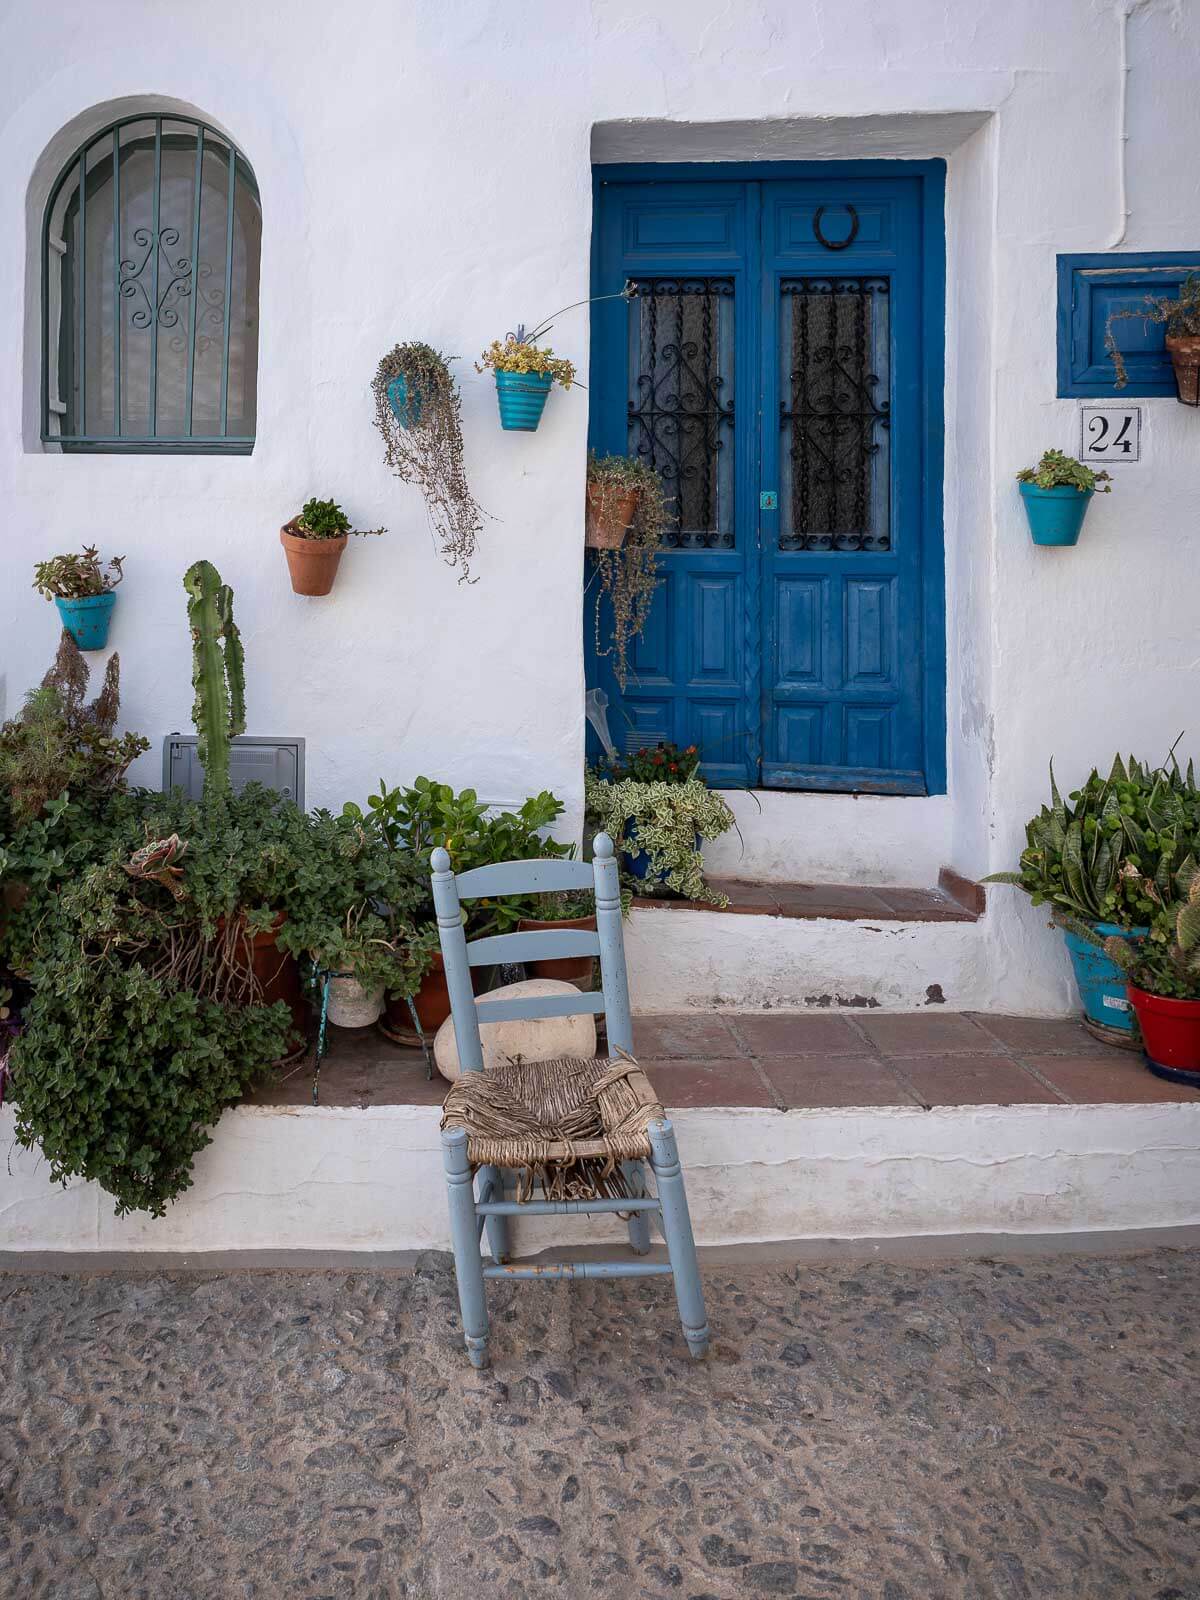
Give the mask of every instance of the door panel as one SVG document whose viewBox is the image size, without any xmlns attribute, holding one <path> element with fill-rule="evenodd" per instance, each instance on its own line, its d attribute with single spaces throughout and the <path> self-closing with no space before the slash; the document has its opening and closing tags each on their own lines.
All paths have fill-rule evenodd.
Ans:
<svg viewBox="0 0 1200 1600">
<path fill-rule="evenodd" d="M 941 773 L 937 746 L 944 696 L 941 637 L 927 641 L 928 619 L 940 615 L 941 529 L 928 515 L 927 464 L 940 462 L 940 444 L 930 436 L 929 385 L 941 380 L 926 334 L 931 263 L 924 259 L 931 233 L 921 176 L 874 176 L 848 164 L 827 164 L 808 175 L 749 177 L 734 169 L 722 181 L 646 180 L 651 168 L 619 180 L 598 169 L 594 294 L 614 294 L 627 279 L 637 285 L 633 300 L 600 302 L 593 314 L 592 445 L 599 450 L 635 453 L 659 469 L 677 517 L 660 565 L 664 577 L 623 693 L 593 649 L 588 677 L 610 693 L 610 730 L 625 749 L 659 738 L 699 744 L 710 783 L 922 794 Z"/>
</svg>

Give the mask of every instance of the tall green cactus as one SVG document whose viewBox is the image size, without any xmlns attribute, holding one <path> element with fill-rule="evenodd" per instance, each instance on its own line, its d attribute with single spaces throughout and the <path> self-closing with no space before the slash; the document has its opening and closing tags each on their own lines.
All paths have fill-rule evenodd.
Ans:
<svg viewBox="0 0 1200 1600">
<path fill-rule="evenodd" d="M 233 619 L 233 594 L 211 562 L 198 561 L 189 568 L 183 580 L 188 597 L 188 615 L 193 644 L 193 683 L 196 695 L 192 714 L 197 733 L 197 752 L 204 771 L 204 796 L 206 800 L 229 791 L 229 740 L 245 731 L 244 659 L 239 633 Z"/>
</svg>

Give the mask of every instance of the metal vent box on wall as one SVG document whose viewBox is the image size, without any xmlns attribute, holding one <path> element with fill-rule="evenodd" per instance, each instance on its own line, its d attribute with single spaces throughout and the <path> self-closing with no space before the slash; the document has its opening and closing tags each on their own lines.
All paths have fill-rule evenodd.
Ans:
<svg viewBox="0 0 1200 1600">
<path fill-rule="evenodd" d="M 304 780 L 305 742 L 303 738 L 288 739 L 242 736 L 231 741 L 230 776 L 233 789 L 238 791 L 254 780 L 304 808 Z M 203 769 L 198 759 L 195 735 L 169 734 L 163 742 L 163 789 L 181 788 L 190 798 L 199 799 L 202 793 Z"/>
<path fill-rule="evenodd" d="M 1115 370 L 1104 343 L 1110 313 L 1122 311 L 1142 312 L 1147 295 L 1172 295 L 1190 272 L 1200 272 L 1200 252 L 1122 253 L 1058 255 L 1058 396 L 1066 398 L 1095 398 L 1178 397 L 1170 359 L 1164 347 L 1165 327 L 1136 314 L 1113 323 L 1113 337 L 1126 362 L 1129 382 L 1119 391 L 1115 386 Z"/>
</svg>

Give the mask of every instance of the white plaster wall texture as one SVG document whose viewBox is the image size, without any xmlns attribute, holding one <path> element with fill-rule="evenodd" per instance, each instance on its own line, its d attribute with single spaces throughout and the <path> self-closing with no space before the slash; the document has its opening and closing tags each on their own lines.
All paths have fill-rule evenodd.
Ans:
<svg viewBox="0 0 1200 1600">
<path fill-rule="evenodd" d="M 1192 1225 L 1200 1222 L 1200 1107 L 1193 1105 L 1120 1105 L 811 1111 L 683 1110 L 674 1114 L 697 1239 L 702 1244 L 760 1243 L 776 1240 L 985 1233 L 1029 1234 Z M 450 1247 L 436 1107 L 385 1107 L 366 1109 L 241 1107 L 225 1114 L 215 1141 L 196 1158 L 193 1186 L 158 1221 L 139 1214 L 116 1219 L 111 1198 L 92 1183 L 50 1186 L 44 1161 L 12 1147 L 12 1109 L 0 1112 L 0 1152 L 8 1164 L 0 1196 L 0 1249 L 32 1251 L 396 1250 Z M 623 1230 L 608 1218 L 520 1218 L 514 1243 L 523 1255 L 559 1243 L 620 1242 Z"/>
<path fill-rule="evenodd" d="M 211 557 L 234 586 L 247 647 L 250 729 L 307 736 L 310 801 L 330 804 L 424 770 L 505 801 L 548 785 L 568 801 L 567 831 L 579 826 L 583 735 L 580 593 L 587 393 L 555 394 L 536 435 L 502 435 L 491 385 L 469 362 L 492 336 L 587 294 L 591 147 L 612 158 L 945 155 L 948 161 L 947 553 L 950 795 L 870 806 L 835 796 L 767 796 L 762 819 L 743 801 L 749 872 L 775 877 L 925 882 L 943 861 L 973 875 L 1013 862 L 1052 753 L 1067 784 L 1119 745 L 1157 756 L 1192 719 L 1197 664 L 1192 545 L 1200 477 L 1195 414 L 1169 401 L 1146 402 L 1146 458 L 1093 506 L 1078 550 L 1035 550 L 1028 540 L 1011 475 L 1047 445 L 1073 446 L 1077 407 L 1055 399 L 1055 252 L 1104 248 L 1118 230 L 1118 33 L 1129 9 L 1128 249 L 1195 245 L 1200 13 L 1173 0 L 941 5 L 934 0 L 765 0 L 731 8 L 712 0 L 534 0 L 515 11 L 488 0 L 409 4 L 213 0 L 200 29 L 148 0 L 64 1 L 52 9 L 10 9 L 0 86 L 0 486 L 11 509 L 0 549 L 0 707 L 11 711 L 54 647 L 54 615 L 27 587 L 33 560 L 90 538 L 130 559 L 112 640 L 123 656 L 127 721 L 155 737 L 188 725 L 190 686 L 179 577 L 195 556 Z M 36 445 L 37 293 L 29 236 L 56 163 L 115 100 L 160 96 L 199 109 L 236 137 L 256 169 L 264 210 L 258 446 L 250 459 L 53 456 Z M 370 422 L 369 380 L 381 352 L 412 336 L 459 354 L 469 469 L 489 522 L 474 586 L 459 585 L 434 555 L 418 496 L 388 478 Z M 1012 1011 L 1068 1008 L 1065 957 L 1041 919 L 998 890 L 981 937 Z M 387 523 L 389 536 L 351 549 L 327 601 L 291 596 L 275 532 L 311 492 L 333 493 L 361 524 Z M 587 368 L 587 317 L 574 312 L 555 328 L 554 345 Z M 156 752 L 138 774 L 156 781 Z"/>
</svg>

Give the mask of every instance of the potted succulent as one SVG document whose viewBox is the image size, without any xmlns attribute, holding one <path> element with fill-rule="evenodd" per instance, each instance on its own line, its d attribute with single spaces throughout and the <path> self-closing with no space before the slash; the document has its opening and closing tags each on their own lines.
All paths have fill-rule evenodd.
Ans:
<svg viewBox="0 0 1200 1600">
<path fill-rule="evenodd" d="M 1165 325 L 1165 346 L 1171 358 L 1179 402 L 1191 406 L 1200 405 L 1200 274 L 1190 273 L 1184 280 L 1177 295 L 1147 295 L 1141 309 L 1128 309 L 1111 312 L 1106 326 L 1105 345 L 1115 369 L 1115 388 L 1123 388 L 1128 380 L 1126 365 L 1112 332 L 1113 322 L 1127 318 L 1140 318 L 1145 322 Z"/>
<path fill-rule="evenodd" d="M 1136 947 L 1114 938 L 1106 941 L 1106 952 L 1128 977 L 1128 995 L 1136 1015 L 1148 1062 L 1157 1075 L 1200 1087 L 1200 869 L 1191 857 L 1173 878 L 1172 887 L 1179 897 L 1165 903 L 1148 938 Z"/>
<path fill-rule="evenodd" d="M 620 845 L 623 869 L 640 883 L 644 891 L 664 893 L 717 905 L 727 904 L 726 897 L 710 889 L 703 876 L 702 840 L 716 838 L 735 825 L 734 817 L 722 797 L 709 789 L 698 773 L 699 755 L 694 745 L 682 750 L 669 742 L 640 750 L 623 761 L 607 763 L 585 775 L 585 796 L 589 825 L 606 832 Z"/>
<path fill-rule="evenodd" d="M 1115 759 L 1106 778 L 1094 769 L 1084 784 L 1064 800 L 1050 771 L 1051 801 L 1028 823 L 1018 871 L 993 873 L 985 882 L 1010 883 L 1026 891 L 1034 905 L 1050 905 L 1055 924 L 1063 930 L 1083 1005 L 1085 1025 L 1110 1042 L 1134 1046 L 1132 1022 L 1123 974 L 1110 955 L 1113 941 L 1137 943 L 1145 938 L 1162 899 L 1162 887 L 1194 851 L 1200 831 L 1200 800 L 1191 763 L 1184 774 L 1172 755 L 1165 767 L 1153 768 L 1134 759 Z"/>
<path fill-rule="evenodd" d="M 331 591 L 348 537 L 352 535 L 380 535 L 385 529 L 355 530 L 340 506 L 334 501 L 311 498 L 305 503 L 301 511 L 280 529 L 280 540 L 287 560 L 292 587 L 295 593 L 307 596 L 323 596 Z"/>
<path fill-rule="evenodd" d="M 470 569 L 485 516 L 472 495 L 466 476 L 461 425 L 461 398 L 446 357 L 426 343 L 414 341 L 396 345 L 379 363 L 372 385 L 375 407 L 375 424 L 384 442 L 386 463 L 402 482 L 414 484 L 423 495 L 440 553 L 450 566 L 460 568 L 460 581 L 471 581 Z"/>
<path fill-rule="evenodd" d="M 1061 451 L 1049 449 L 1043 455 L 1037 466 L 1022 469 L 1017 475 L 1033 542 L 1045 546 L 1074 546 L 1077 542 L 1089 502 L 1095 492 L 1111 492 L 1110 476 L 1105 470 L 1096 471 Z"/>
<path fill-rule="evenodd" d="M 496 340 L 483 352 L 476 367 L 479 372 L 489 369 L 494 373 L 502 429 L 509 431 L 536 431 L 550 391 L 556 381 L 568 390 L 575 380 L 575 368 L 569 360 L 556 356 L 551 348 L 540 348 L 535 341 L 547 330 L 544 325 L 528 334 L 522 324 L 516 330 L 507 334 L 503 342 Z"/>
<path fill-rule="evenodd" d="M 60 555 L 35 565 L 33 587 L 46 599 L 54 601 L 63 625 L 81 650 L 104 649 L 107 643 L 110 619 L 116 598 L 114 590 L 123 578 L 123 557 L 112 558 L 105 566 L 100 562 L 97 547 L 85 546 L 82 553 Z"/>
</svg>

